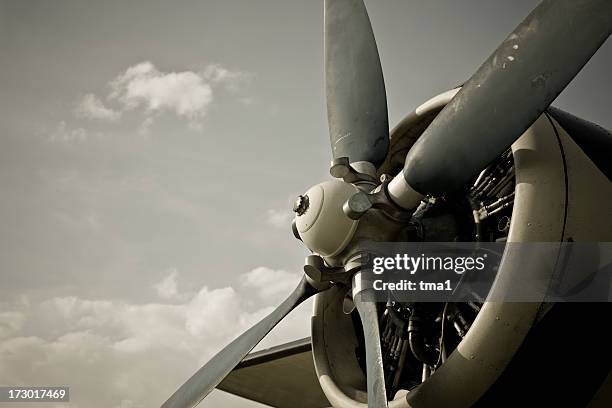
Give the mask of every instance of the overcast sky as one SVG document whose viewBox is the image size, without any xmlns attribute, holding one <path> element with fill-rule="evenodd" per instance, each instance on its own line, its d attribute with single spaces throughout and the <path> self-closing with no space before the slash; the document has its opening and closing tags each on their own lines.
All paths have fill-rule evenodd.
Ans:
<svg viewBox="0 0 612 408">
<path fill-rule="evenodd" d="M 290 205 L 297 193 L 327 177 L 330 156 L 324 99 L 322 51 L 322 2 L 313 0 L 203 1 L 27 1 L 0 1 L 0 385 L 70 385 L 73 407 L 156 407 L 217 350 L 276 305 L 298 282 L 305 251 L 290 233 Z M 367 2 L 385 73 L 391 126 L 431 96 L 462 83 L 538 2 L 534 1 L 426 1 L 388 0 Z M 612 129 L 610 110 L 612 45 L 609 41 L 558 99 L 555 105 Z M 310 303 L 305 304 L 283 323 L 261 346 L 268 346 L 308 336 Z M 252 407 L 257 405 L 216 390 L 201 407 Z"/>
</svg>

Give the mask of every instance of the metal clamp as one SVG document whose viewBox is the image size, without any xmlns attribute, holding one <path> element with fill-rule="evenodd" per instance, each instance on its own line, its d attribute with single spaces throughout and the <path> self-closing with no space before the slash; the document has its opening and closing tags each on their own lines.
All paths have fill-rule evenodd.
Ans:
<svg viewBox="0 0 612 408">
<path fill-rule="evenodd" d="M 343 179 L 345 182 L 353 184 L 361 182 L 368 182 L 376 184 L 376 178 L 368 174 L 359 172 L 354 168 L 350 165 L 348 157 L 341 157 L 336 159 L 332 160 L 330 168 L 330 174 L 335 178 Z"/>
<path fill-rule="evenodd" d="M 389 196 L 387 187 L 392 178 L 385 174 L 380 177 L 381 184 L 369 193 L 359 192 L 350 197 L 343 205 L 343 212 L 351 219 L 357 220 L 363 216 L 366 212 L 372 208 L 378 209 L 391 218 L 399 222 L 408 222 L 412 217 L 412 213 L 406 211 L 395 204 Z"/>
</svg>

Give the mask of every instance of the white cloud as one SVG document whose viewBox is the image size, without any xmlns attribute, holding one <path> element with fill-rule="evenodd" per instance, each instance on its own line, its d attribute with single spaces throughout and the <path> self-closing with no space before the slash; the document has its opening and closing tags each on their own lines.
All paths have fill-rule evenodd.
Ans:
<svg viewBox="0 0 612 408">
<path fill-rule="evenodd" d="M 266 267 L 258 267 L 247 273 L 242 276 L 242 283 L 247 287 L 256 289 L 259 296 L 264 299 L 282 297 L 287 297 L 297 285 L 300 277 L 299 274 L 289 272 L 282 270 L 276 270 Z"/>
<path fill-rule="evenodd" d="M 189 70 L 174 72 L 162 72 L 151 61 L 145 61 L 129 67 L 122 73 L 109 82 L 110 92 L 105 98 L 116 107 L 106 106 L 99 97 L 93 94 L 86 94 L 78 101 L 75 111 L 76 116 L 92 119 L 115 121 L 129 111 L 141 110 L 145 117 L 138 129 L 138 134 L 147 135 L 152 127 L 155 117 L 163 113 L 170 113 L 187 120 L 191 129 L 201 129 L 203 121 L 214 99 L 214 87 L 222 87 L 234 94 L 253 77 L 251 73 L 229 69 L 219 64 L 210 64 L 198 71 Z M 249 97 L 242 97 L 237 100 L 243 104 L 251 104 L 253 100 Z"/>
<path fill-rule="evenodd" d="M 169 270 L 170 274 L 161 281 L 157 283 L 153 286 L 159 296 L 164 299 L 171 299 L 176 297 L 178 293 L 177 280 L 178 271 L 173 268 Z"/>
<path fill-rule="evenodd" d="M 145 136 L 149 134 L 154 121 L 152 117 L 148 117 L 143 120 L 138 129 L 138 133 L 141 135 Z"/>
<path fill-rule="evenodd" d="M 118 300 L 92 299 L 75 296 L 55 296 L 41 302 L 24 302 L 17 298 L 11 305 L 5 302 L 1 306 L 8 311 L 0 314 L 0 384 L 67 384 L 75 391 L 71 398 L 71 406 L 99 408 L 106 407 L 139 407 L 158 406 L 194 371 L 235 337 L 269 313 L 297 284 L 300 274 L 260 267 L 242 275 L 238 287 L 211 288 L 204 286 L 194 293 L 180 292 L 178 285 L 179 274 L 172 270 L 158 285 L 162 294 L 174 296 L 171 303 L 166 301 L 137 303 Z M 307 336 L 309 308 L 304 306 L 286 320 L 260 345 L 265 347 Z"/>
<path fill-rule="evenodd" d="M 49 140 L 53 142 L 71 143 L 73 142 L 80 143 L 86 141 L 88 137 L 87 131 L 83 128 L 71 128 L 67 125 L 65 121 L 61 121 L 54 131 L 52 131 L 50 135 Z"/>
<path fill-rule="evenodd" d="M 95 119 L 113 121 L 117 120 L 120 117 L 121 113 L 112 109 L 106 107 L 100 99 L 93 94 L 90 93 L 83 96 L 80 101 L 78 101 L 75 111 L 76 116 L 91 119 Z"/>
<path fill-rule="evenodd" d="M 25 317 L 22 313 L 14 311 L 9 311 L 5 312 L 0 312 L 0 339 L 8 337 L 19 331 L 22 327 L 24 323 Z"/>
<path fill-rule="evenodd" d="M 289 210 L 284 210 L 268 209 L 266 216 L 266 222 L 271 225 L 277 228 L 282 229 L 286 229 L 290 228 L 293 215 Z"/>
<path fill-rule="evenodd" d="M 212 82 L 222 84 L 230 91 L 235 92 L 239 90 L 240 86 L 252 79 L 253 74 L 239 71 L 232 71 L 218 64 L 209 64 L 203 71 L 203 76 Z"/>
<path fill-rule="evenodd" d="M 185 311 L 185 326 L 188 332 L 193 336 L 198 336 L 207 335 L 211 338 L 215 338 L 224 337 L 223 332 L 227 332 L 227 326 L 240 326 L 240 321 L 246 317 L 241 315 L 240 310 L 241 309 L 240 298 L 234 289 L 230 287 L 210 290 L 208 287 L 203 287 L 191 300 L 186 306 Z M 219 325 L 220 322 L 227 322 L 227 325 Z"/>
<path fill-rule="evenodd" d="M 150 62 L 143 62 L 129 68 L 111 82 L 112 91 L 110 97 L 116 99 L 122 104 L 124 109 L 130 110 L 141 106 L 151 113 L 168 111 L 180 116 L 193 120 L 204 117 L 213 99 L 212 87 L 203 77 L 191 71 L 165 73 L 160 71 Z"/>
</svg>

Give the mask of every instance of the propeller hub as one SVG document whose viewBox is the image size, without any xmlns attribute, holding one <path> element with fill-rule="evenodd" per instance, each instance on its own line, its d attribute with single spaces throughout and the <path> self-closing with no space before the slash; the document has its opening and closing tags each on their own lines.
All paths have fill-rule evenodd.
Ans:
<svg viewBox="0 0 612 408">
<path fill-rule="evenodd" d="M 297 231 L 304 244 L 312 251 L 324 257 L 332 257 L 344 250 L 351 240 L 359 222 L 350 218 L 343 212 L 342 206 L 350 197 L 359 192 L 358 188 L 352 184 L 337 180 L 331 180 L 313 186 L 303 195 L 299 196 L 294 205 L 294 211 L 296 215 L 294 220 Z"/>
</svg>

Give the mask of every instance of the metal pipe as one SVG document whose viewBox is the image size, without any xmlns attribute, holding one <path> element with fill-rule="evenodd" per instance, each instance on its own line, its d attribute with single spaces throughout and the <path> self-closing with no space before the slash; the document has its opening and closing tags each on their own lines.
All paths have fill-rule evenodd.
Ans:
<svg viewBox="0 0 612 408">
<path fill-rule="evenodd" d="M 422 378 L 422 382 L 425 382 L 429 376 L 430 374 L 430 370 L 428 365 L 427 364 L 423 364 Z"/>
<path fill-rule="evenodd" d="M 495 188 L 491 191 L 491 195 L 493 196 L 499 193 L 509 182 L 514 176 L 514 171 L 513 173 L 514 168 L 512 165 L 507 173 L 498 184 L 496 188 Z"/>
<path fill-rule="evenodd" d="M 411 351 L 416 359 L 425 364 L 434 364 L 437 359 L 435 353 L 435 351 L 428 347 L 420 327 L 421 319 L 413 313 L 409 319 L 408 328 L 408 339 Z"/>
<path fill-rule="evenodd" d="M 406 358 L 409 345 L 407 339 L 402 339 L 402 344 L 401 351 L 398 364 L 398 368 L 393 381 L 392 387 L 393 389 L 397 389 L 398 388 Z"/>
</svg>

